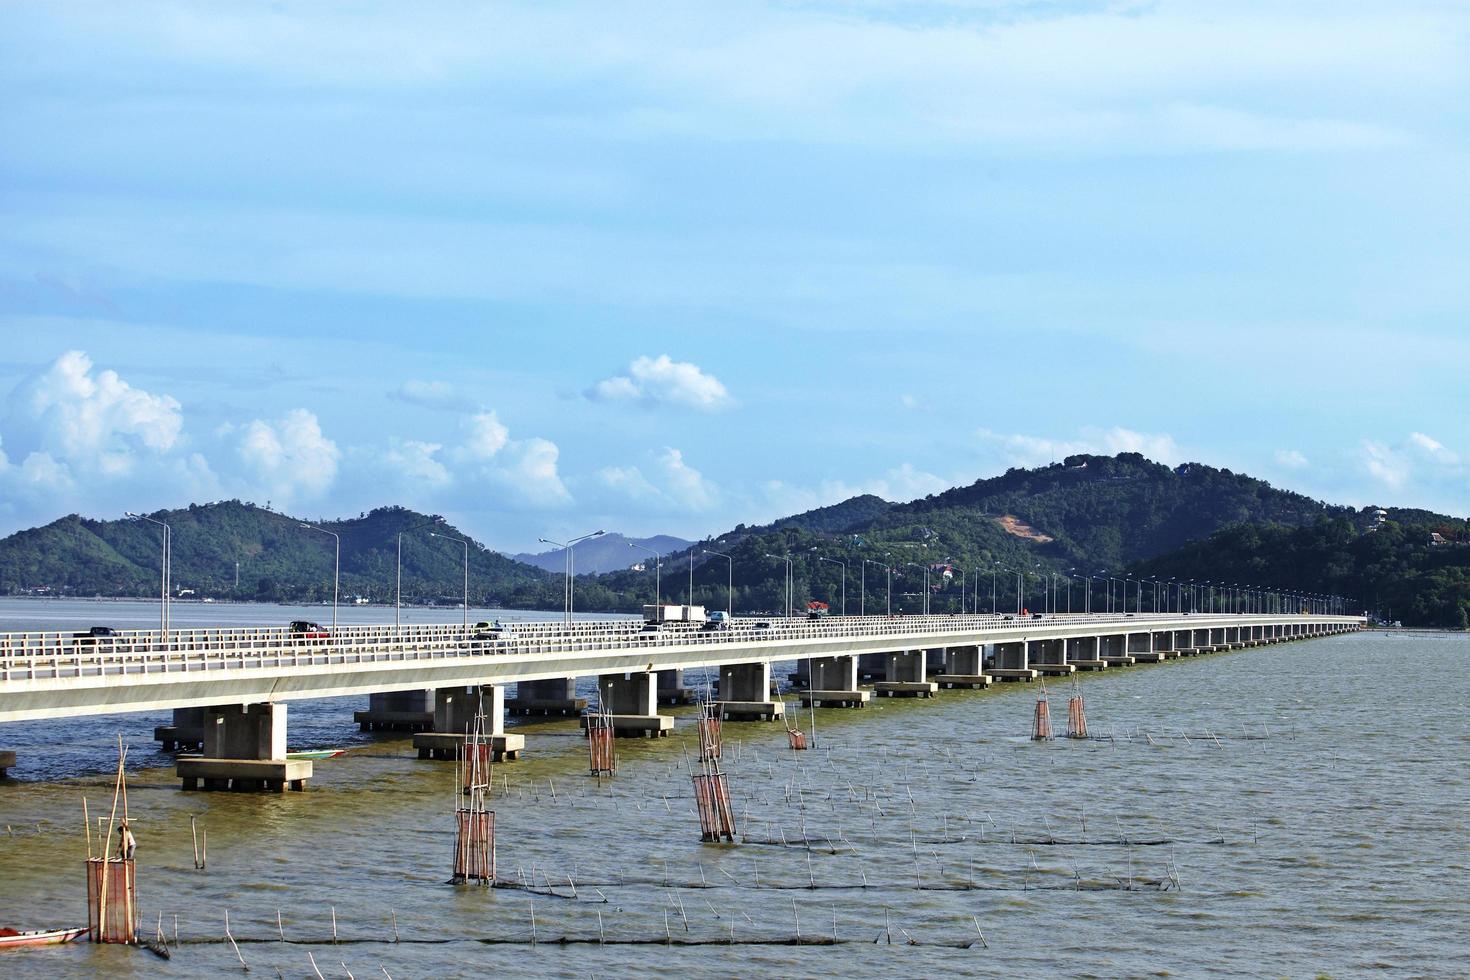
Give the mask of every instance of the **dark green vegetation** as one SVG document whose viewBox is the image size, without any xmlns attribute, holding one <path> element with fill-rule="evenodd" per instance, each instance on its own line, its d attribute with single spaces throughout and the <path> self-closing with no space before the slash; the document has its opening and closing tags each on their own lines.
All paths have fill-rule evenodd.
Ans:
<svg viewBox="0 0 1470 980">
<path fill-rule="evenodd" d="M 1138 564 L 1138 573 L 1157 577 L 1206 578 L 1216 582 L 1263 584 L 1300 583 L 1313 592 L 1359 597 L 1365 606 L 1387 619 L 1422 626 L 1470 629 L 1470 530 L 1464 520 L 1453 520 L 1426 512 L 1394 509 L 1376 530 L 1365 534 L 1357 522 L 1345 518 L 1325 519 L 1303 527 L 1235 525 L 1160 557 Z"/>
<path fill-rule="evenodd" d="M 176 590 L 192 589 L 197 596 L 268 601 L 318 601 L 332 598 L 334 541 L 331 536 L 300 527 L 299 519 L 236 500 L 150 514 L 173 528 L 172 584 Z M 0 592 L 11 593 L 47 588 L 58 594 L 121 596 L 158 595 L 162 529 L 151 523 L 130 520 L 94 521 L 73 515 L 0 541 Z M 463 591 L 463 545 L 430 532 L 464 538 L 458 530 L 422 514 L 399 507 L 385 507 L 353 519 L 319 522 L 341 536 L 341 591 L 343 602 L 358 594 L 383 603 L 393 601 L 398 532 L 403 531 L 403 593 L 405 602 L 457 602 Z M 548 573 L 507 559 L 472 542 L 469 551 L 471 603 L 508 602 L 536 605 L 553 593 L 560 606 L 561 583 Z M 235 585 L 236 561 L 239 565 L 239 586 Z"/>
<path fill-rule="evenodd" d="M 1170 468 L 1128 452 L 1115 457 L 1075 456 L 1047 467 L 1019 470 L 900 505 L 867 495 L 764 525 L 744 526 L 664 558 L 661 599 L 681 603 L 689 593 L 689 556 L 694 556 L 694 602 L 724 608 L 731 565 L 705 550 L 733 556 L 733 608 L 740 613 L 785 610 L 785 564 L 767 554 L 792 557 L 794 608 L 814 598 L 842 607 L 842 568 L 819 557 L 847 562 L 847 612 L 887 610 L 891 568 L 893 611 L 922 610 L 928 566 L 931 612 L 960 611 L 962 587 L 967 609 L 998 610 L 1015 610 L 1019 584 L 1027 609 L 1046 609 L 1042 584 L 1053 572 L 1073 580 L 1071 591 L 1058 579 L 1056 607 L 1083 609 L 1086 576 L 1155 575 L 1350 596 L 1412 624 L 1456 626 L 1467 618 L 1470 538 L 1465 523 L 1423 511 L 1395 510 L 1378 530 L 1372 512 L 1333 507 L 1228 470 L 1193 464 Z M 175 526 L 173 585 L 222 598 L 317 601 L 331 596 L 332 538 L 301 528 L 293 518 L 238 501 L 151 515 Z M 158 589 L 159 528 L 132 521 L 96 522 L 74 516 L 0 540 L 0 593 L 48 588 L 67 595 L 151 595 Z M 456 603 L 462 591 L 460 543 L 428 535 L 433 530 L 460 536 L 451 526 L 425 527 L 430 517 L 391 506 L 325 526 L 342 534 L 342 594 L 392 602 L 397 534 L 404 529 L 403 590 L 405 601 Z M 469 592 L 474 605 L 555 609 L 563 604 L 562 578 L 471 544 Z M 575 602 L 579 610 L 633 612 L 654 598 L 654 569 L 578 576 Z M 1093 586 L 1095 608 L 1101 608 L 1101 584 Z M 234 585 L 234 562 L 240 561 L 240 587 Z"/>
</svg>

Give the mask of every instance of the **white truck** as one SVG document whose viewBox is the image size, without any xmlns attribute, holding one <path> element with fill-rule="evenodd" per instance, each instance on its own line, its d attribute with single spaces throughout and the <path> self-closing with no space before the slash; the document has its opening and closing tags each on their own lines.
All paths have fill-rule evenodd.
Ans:
<svg viewBox="0 0 1470 980">
<path fill-rule="evenodd" d="M 643 605 L 643 619 L 648 623 L 687 622 L 701 624 L 706 621 L 705 607 L 698 605 L 650 605 Z"/>
</svg>

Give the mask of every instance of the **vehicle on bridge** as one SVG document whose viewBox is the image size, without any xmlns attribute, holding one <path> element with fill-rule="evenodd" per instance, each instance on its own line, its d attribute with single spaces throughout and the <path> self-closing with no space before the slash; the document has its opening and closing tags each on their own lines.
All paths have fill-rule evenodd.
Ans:
<svg viewBox="0 0 1470 980">
<path fill-rule="evenodd" d="M 828 603 L 816 600 L 807 601 L 806 608 L 806 612 L 808 619 L 820 619 L 828 616 L 830 608 Z"/>
<path fill-rule="evenodd" d="M 726 630 L 730 628 L 731 618 L 724 610 L 715 610 L 709 612 L 705 623 L 702 628 L 707 631 L 720 630 Z"/>
<path fill-rule="evenodd" d="M 474 624 L 472 638 L 477 641 L 511 640 L 517 638 L 517 634 L 507 626 L 497 620 L 493 622 L 487 621 L 481 621 Z"/>
<path fill-rule="evenodd" d="M 297 620 L 290 623 L 288 629 L 293 639 L 326 639 L 330 638 L 330 632 L 316 623 L 304 620 Z"/>
<path fill-rule="evenodd" d="M 705 607 L 700 605 L 647 604 L 643 606 L 644 621 L 650 623 L 664 623 L 677 622 L 704 623 L 707 619 Z"/>
<path fill-rule="evenodd" d="M 109 626 L 94 626 L 85 631 L 74 634 L 74 639 L 78 645 L 100 646 L 109 645 L 120 635 L 118 630 Z"/>
</svg>

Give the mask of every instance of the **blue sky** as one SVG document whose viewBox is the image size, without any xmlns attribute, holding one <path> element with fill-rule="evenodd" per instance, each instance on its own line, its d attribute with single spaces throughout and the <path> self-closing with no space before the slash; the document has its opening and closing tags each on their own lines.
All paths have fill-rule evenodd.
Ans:
<svg viewBox="0 0 1470 980">
<path fill-rule="evenodd" d="M 1085 449 L 1229 466 L 1338 503 L 1421 505 L 1464 515 L 1470 447 L 1465 372 L 1470 360 L 1470 7 L 1455 2 L 875 2 L 590 4 L 5 4 L 0 26 L 0 533 L 78 511 L 95 516 L 237 496 L 307 515 L 339 516 L 393 501 L 444 514 L 493 546 L 511 550 L 594 527 L 698 536 L 872 491 L 900 500 Z"/>
</svg>

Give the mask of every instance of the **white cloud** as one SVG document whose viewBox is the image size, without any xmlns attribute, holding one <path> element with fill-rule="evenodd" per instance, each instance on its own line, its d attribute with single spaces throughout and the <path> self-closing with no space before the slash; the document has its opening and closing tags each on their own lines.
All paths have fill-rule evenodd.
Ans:
<svg viewBox="0 0 1470 980">
<path fill-rule="evenodd" d="M 23 382 L 11 396 L 5 431 L 25 454 L 44 453 L 51 463 L 38 461 L 37 469 L 50 469 L 51 464 L 106 479 L 132 473 L 140 455 L 155 458 L 171 451 L 179 443 L 183 422 L 180 404 L 168 395 L 155 395 L 131 386 L 110 369 L 94 373 L 92 361 L 83 351 L 73 350 L 60 355 L 48 368 Z"/>
<path fill-rule="evenodd" d="M 559 449 L 555 443 L 543 438 L 535 437 L 512 443 L 506 453 L 506 465 L 497 473 L 501 482 L 526 502 L 542 507 L 563 505 L 571 502 L 572 496 L 561 479 L 558 470 Z"/>
<path fill-rule="evenodd" d="M 478 406 L 472 399 L 462 394 L 450 383 L 438 380 L 430 381 L 410 379 L 391 392 L 390 397 L 400 401 L 431 409 L 449 411 L 474 411 Z"/>
<path fill-rule="evenodd" d="M 410 440 L 399 441 L 395 440 L 383 457 L 383 462 L 392 476 L 416 487 L 440 488 L 448 485 L 453 481 L 449 470 L 435 457 L 443 448 L 441 444 Z"/>
<path fill-rule="evenodd" d="M 1124 452 L 1135 452 L 1157 462 L 1173 466 L 1184 461 L 1182 451 L 1170 435 L 1142 433 L 1115 426 L 1107 429 L 1083 428 L 1078 439 L 1064 440 L 1020 434 L 1003 434 L 984 429 L 977 431 L 982 443 L 996 447 L 1011 465 L 1033 467 L 1059 461 L 1070 455 L 1079 454 L 1114 455 Z"/>
<path fill-rule="evenodd" d="M 767 481 L 759 488 L 763 499 L 756 505 L 766 516 L 760 519 L 768 520 L 784 517 L 840 502 L 864 494 L 872 494 L 889 501 L 902 502 L 940 492 L 953 486 L 958 482 L 918 469 L 908 462 L 887 471 L 882 475 L 853 483 L 839 480 L 827 480 L 815 486 L 795 486 L 776 479 Z"/>
<path fill-rule="evenodd" d="M 653 500 L 662 496 L 659 490 L 646 478 L 638 467 L 633 466 L 625 467 L 604 467 L 596 472 L 595 477 L 602 485 L 636 501 Z"/>
<path fill-rule="evenodd" d="M 1393 446 L 1379 440 L 1365 439 L 1360 442 L 1358 461 L 1363 470 L 1389 490 L 1398 491 L 1413 489 L 1420 495 L 1447 493 L 1453 498 L 1463 492 L 1464 469 L 1459 455 L 1432 437 L 1420 432 L 1413 432 L 1401 443 Z"/>
<path fill-rule="evenodd" d="M 697 365 L 687 362 L 676 362 L 665 354 L 655 358 L 640 356 L 632 362 L 626 372 L 597 382 L 587 393 L 588 398 L 601 401 L 636 401 L 648 404 L 669 404 L 709 411 L 725 407 L 732 402 L 725 386 L 715 377 L 702 371 Z"/>
<path fill-rule="evenodd" d="M 475 414 L 468 418 L 465 424 L 469 430 L 469 434 L 462 448 L 462 454 L 470 459 L 484 461 L 495 457 L 509 442 L 509 430 L 498 418 L 494 410 Z"/>
<path fill-rule="evenodd" d="M 686 461 L 682 451 L 673 447 L 665 447 L 653 456 L 651 466 L 653 477 L 648 477 L 638 466 L 606 467 L 597 472 L 596 479 L 603 486 L 634 502 L 689 512 L 708 511 L 720 499 L 717 487 Z"/>
<path fill-rule="evenodd" d="M 1280 449 L 1275 452 L 1273 457 L 1277 465 L 1290 469 L 1305 469 L 1309 464 L 1307 457 L 1299 451 L 1294 449 Z"/>
<path fill-rule="evenodd" d="M 276 421 L 253 420 L 242 428 L 236 450 L 244 468 L 243 479 L 257 491 L 269 494 L 277 507 L 288 507 L 296 502 L 320 497 L 331 487 L 336 477 L 340 453 L 336 445 L 324 435 L 316 416 L 306 409 L 293 409 Z"/>
<path fill-rule="evenodd" d="M 712 505 L 716 497 L 715 489 L 700 472 L 689 466 L 685 461 L 681 451 L 671 447 L 666 447 L 656 461 L 665 483 L 665 493 L 683 508 L 693 511 L 705 510 Z"/>
<path fill-rule="evenodd" d="M 1409 437 L 1409 442 L 1413 447 L 1437 462 L 1452 465 L 1459 461 L 1457 454 L 1453 453 L 1437 440 L 1420 432 L 1412 432 Z"/>
</svg>

